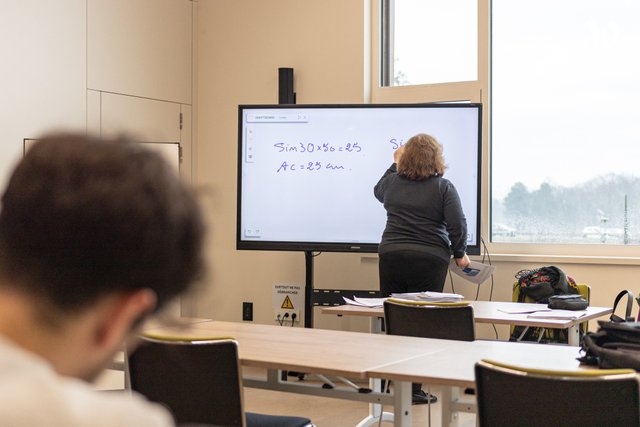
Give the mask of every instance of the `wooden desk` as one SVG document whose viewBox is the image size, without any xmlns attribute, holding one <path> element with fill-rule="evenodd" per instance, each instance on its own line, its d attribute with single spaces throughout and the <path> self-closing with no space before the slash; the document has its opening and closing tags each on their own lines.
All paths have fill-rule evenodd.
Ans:
<svg viewBox="0 0 640 427">
<path fill-rule="evenodd" d="M 522 303 L 486 301 L 468 301 L 473 308 L 475 322 L 482 323 L 500 324 L 563 329 L 568 329 L 569 345 L 574 346 L 579 346 L 579 335 L 578 326 L 583 322 L 612 313 L 611 307 L 596 307 L 590 306 L 585 310 L 586 314 L 582 317 L 574 320 L 544 319 L 529 318 L 527 314 L 514 314 L 504 313 L 499 309 L 535 308 L 541 305 Z M 382 308 L 370 308 L 344 304 L 339 306 L 322 307 L 320 311 L 324 314 L 359 316 L 363 316 L 372 318 L 371 328 L 373 333 L 380 330 L 377 319 L 385 316 Z"/>
<path fill-rule="evenodd" d="M 411 426 L 411 383 L 401 381 L 397 383 L 393 394 L 381 393 L 379 388 L 370 392 L 361 392 L 353 388 L 338 387 L 330 389 L 314 384 L 281 380 L 278 370 L 295 371 L 321 375 L 368 379 L 368 372 L 373 369 L 439 351 L 449 341 L 443 340 L 423 340 L 407 337 L 368 334 L 364 333 L 276 326 L 245 323 L 212 321 L 192 324 L 181 328 L 162 327 L 145 329 L 145 331 L 171 335 L 206 338 L 217 337 L 233 337 L 239 344 L 240 365 L 267 369 L 267 379 L 245 378 L 243 382 L 249 387 L 369 402 L 371 416 L 362 422 L 360 426 L 374 425 L 381 416 L 386 421 L 394 421 L 395 426 Z M 389 413 L 381 414 L 381 404 L 393 405 L 395 414 L 403 414 L 399 417 Z"/>
<path fill-rule="evenodd" d="M 410 337 L 375 335 L 365 333 L 255 324 L 217 321 L 210 321 L 191 324 L 184 328 L 152 328 L 145 331 L 200 337 L 233 337 L 239 344 L 239 357 L 242 365 L 246 366 L 342 376 L 349 376 L 362 379 L 368 378 L 367 373 L 371 368 L 381 366 L 439 350 L 438 345 L 428 342 L 416 342 Z M 443 346 L 448 340 L 440 340 Z"/>
<path fill-rule="evenodd" d="M 242 366 L 262 367 L 268 370 L 267 379 L 245 379 L 244 384 L 251 387 L 354 400 L 376 404 L 379 410 L 361 422 L 358 426 L 373 425 L 381 415 L 384 420 L 393 420 L 395 426 L 411 426 L 411 381 L 443 385 L 445 390 L 443 398 L 443 420 L 456 419 L 450 415 L 459 410 L 451 386 L 474 386 L 473 364 L 485 357 L 505 362 L 528 362 L 534 367 L 561 366 L 568 369 L 578 369 L 578 350 L 572 347 L 503 342 L 488 342 L 484 341 L 466 342 L 351 332 L 214 321 L 196 323 L 180 328 L 151 328 L 146 331 L 194 337 L 232 337 L 239 342 L 239 358 Z M 377 391 L 367 392 L 343 388 L 327 389 L 311 384 L 281 381 L 277 370 L 291 370 L 314 374 L 324 374 L 376 380 L 387 378 L 395 381 L 392 395 Z M 393 404 L 395 416 L 380 413 L 379 404 Z"/>
<path fill-rule="evenodd" d="M 458 412 L 477 412 L 475 402 L 461 401 L 458 395 L 458 388 L 475 387 L 474 364 L 483 359 L 491 359 L 510 364 L 531 368 L 562 370 L 570 371 L 582 369 L 576 359 L 580 353 L 575 347 L 558 345 L 541 345 L 533 343 L 519 343 L 500 341 L 487 341 L 477 340 L 473 342 L 450 341 L 442 351 L 428 355 L 418 357 L 373 369 L 368 373 L 371 378 L 383 378 L 396 381 L 408 381 L 443 386 L 440 398 L 443 425 L 457 425 Z"/>
</svg>

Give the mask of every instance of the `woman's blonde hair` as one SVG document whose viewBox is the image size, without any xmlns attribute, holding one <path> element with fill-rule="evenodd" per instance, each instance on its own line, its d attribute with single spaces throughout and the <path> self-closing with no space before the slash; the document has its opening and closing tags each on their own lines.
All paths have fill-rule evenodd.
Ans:
<svg viewBox="0 0 640 427">
<path fill-rule="evenodd" d="M 442 151 L 442 147 L 435 138 L 427 134 L 420 133 L 410 138 L 404 145 L 404 150 L 398 162 L 397 169 L 399 174 L 411 180 L 424 180 L 435 175 L 443 176 L 446 168 Z"/>
</svg>

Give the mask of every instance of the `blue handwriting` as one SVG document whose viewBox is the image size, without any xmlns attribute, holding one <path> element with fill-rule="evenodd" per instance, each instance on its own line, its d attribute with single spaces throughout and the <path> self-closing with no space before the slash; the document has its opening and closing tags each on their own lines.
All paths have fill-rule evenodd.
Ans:
<svg viewBox="0 0 640 427">
<path fill-rule="evenodd" d="M 337 145 L 325 143 L 321 144 L 307 143 L 300 142 L 295 144 L 290 144 L 281 142 L 273 145 L 277 150 L 278 153 L 285 152 L 298 152 L 302 153 L 327 152 L 361 152 L 362 148 L 358 142 L 351 143 L 347 143 L 343 145 Z"/>
<path fill-rule="evenodd" d="M 404 140 L 402 139 L 399 140 L 399 142 L 396 138 L 392 138 L 388 141 L 391 145 L 393 150 L 395 150 L 397 149 L 404 144 Z"/>
<path fill-rule="evenodd" d="M 294 171 L 318 171 L 322 169 L 333 170 L 343 170 L 346 168 L 343 166 L 330 163 L 324 163 L 317 161 L 312 161 L 304 163 L 289 163 L 285 160 L 276 170 L 277 173 L 283 172 Z"/>
</svg>

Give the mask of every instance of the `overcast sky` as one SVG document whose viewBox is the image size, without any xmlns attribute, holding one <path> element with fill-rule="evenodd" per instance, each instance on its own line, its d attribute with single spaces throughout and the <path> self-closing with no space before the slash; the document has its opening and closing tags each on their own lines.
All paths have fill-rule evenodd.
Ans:
<svg viewBox="0 0 640 427">
<path fill-rule="evenodd" d="M 580 184 L 596 176 L 611 173 L 640 174 L 640 54 L 640 2 L 636 0 L 543 0 L 537 1 L 493 0 L 493 88 L 493 197 L 503 198 L 515 182 L 521 181 L 532 191 L 543 182 L 566 186 Z M 444 76 L 454 76 L 453 80 L 475 79 L 476 0 L 429 1 L 425 0 L 396 0 L 396 66 L 404 70 L 409 80 L 419 84 L 422 76 L 432 76 L 435 81 L 447 80 Z M 427 8 L 431 2 L 447 9 L 431 20 Z M 412 56 L 407 51 L 421 53 Z"/>
</svg>

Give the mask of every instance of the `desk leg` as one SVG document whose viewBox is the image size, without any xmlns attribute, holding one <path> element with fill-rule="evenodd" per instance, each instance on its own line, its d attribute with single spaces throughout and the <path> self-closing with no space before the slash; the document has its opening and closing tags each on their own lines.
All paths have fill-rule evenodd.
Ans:
<svg viewBox="0 0 640 427">
<path fill-rule="evenodd" d="M 369 417 L 375 421 L 377 421 L 381 415 L 384 422 L 385 421 L 393 422 L 394 418 L 394 413 L 382 412 L 382 405 L 377 403 L 370 403 L 369 406 Z M 370 333 L 382 333 L 382 326 L 383 318 L 377 317 L 370 317 Z M 374 391 L 378 392 L 382 391 L 381 388 L 381 379 L 370 379 L 370 386 Z"/>
<path fill-rule="evenodd" d="M 410 427 L 412 424 L 411 408 L 412 402 L 412 386 L 411 382 L 405 381 L 396 381 L 394 388 L 394 427 Z"/>
<path fill-rule="evenodd" d="M 369 325 L 370 333 L 378 333 L 382 332 L 382 326 L 383 318 L 379 317 L 370 317 L 370 323 Z"/>
<path fill-rule="evenodd" d="M 580 345 L 579 338 L 579 332 L 580 324 L 569 327 L 567 332 L 568 334 L 568 345 L 573 346 L 578 346 Z"/>
<path fill-rule="evenodd" d="M 453 411 L 453 404 L 458 401 L 459 395 L 459 390 L 457 387 L 445 386 L 442 389 L 441 405 L 442 415 L 442 426 L 448 426 L 453 427 L 458 425 L 458 413 Z"/>
<path fill-rule="evenodd" d="M 378 425 L 381 417 L 383 422 L 397 422 L 393 425 L 411 426 L 410 415 L 408 424 L 397 424 L 398 420 L 403 417 L 396 417 L 394 413 L 384 412 L 382 410 L 382 405 L 379 403 L 369 403 L 369 415 L 359 423 L 358 422 L 357 427 L 365 427 Z M 371 333 L 381 333 L 382 318 L 376 317 L 371 317 L 369 328 Z M 381 392 L 381 379 L 378 378 L 369 380 L 370 386 L 373 391 L 377 392 Z M 397 401 L 402 398 L 398 396 L 398 385 L 394 388 L 395 402 L 395 413 L 398 414 Z M 409 386 L 408 397 L 411 398 L 411 389 Z"/>
<path fill-rule="evenodd" d="M 382 411 L 382 405 L 379 403 L 369 403 L 369 415 L 360 422 L 358 423 L 356 427 L 365 427 L 378 425 L 381 416 L 383 422 L 394 422 L 394 414 L 392 413 Z M 370 379 L 369 383 L 371 388 L 375 392 L 381 392 L 381 379 L 376 378 L 374 379 Z"/>
</svg>

